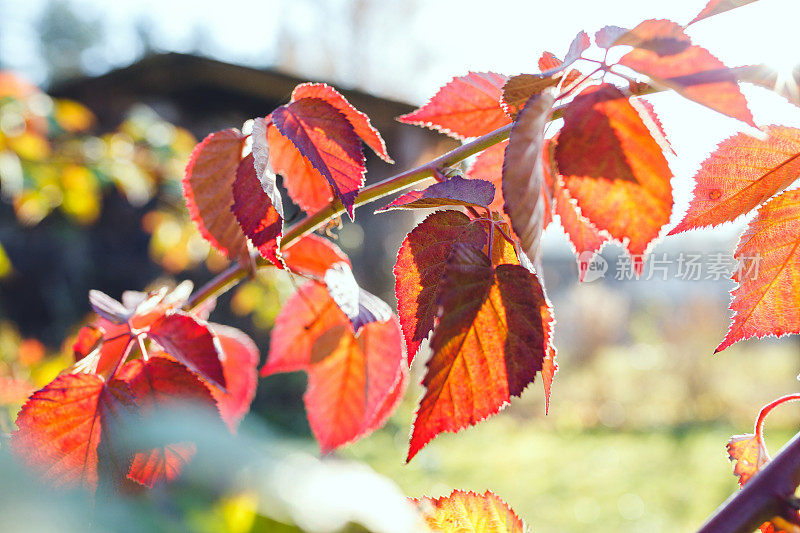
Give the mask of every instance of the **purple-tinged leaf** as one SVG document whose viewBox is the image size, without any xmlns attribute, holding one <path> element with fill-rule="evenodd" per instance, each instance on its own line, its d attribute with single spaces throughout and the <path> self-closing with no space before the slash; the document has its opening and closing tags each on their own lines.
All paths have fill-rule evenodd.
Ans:
<svg viewBox="0 0 800 533">
<path fill-rule="evenodd" d="M 401 196 L 385 206 L 378 209 L 375 213 L 398 209 L 434 208 L 453 205 L 488 207 L 494 198 L 495 188 L 493 184 L 481 179 L 466 179 L 460 176 L 455 176 L 444 181 L 436 183 L 421 191 L 413 191 Z"/>
</svg>

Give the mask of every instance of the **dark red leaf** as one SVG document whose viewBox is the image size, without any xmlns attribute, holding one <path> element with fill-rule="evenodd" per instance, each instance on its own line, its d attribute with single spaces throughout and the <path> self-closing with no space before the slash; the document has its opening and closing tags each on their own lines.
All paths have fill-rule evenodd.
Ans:
<svg viewBox="0 0 800 533">
<path fill-rule="evenodd" d="M 338 91 L 324 83 L 306 83 L 296 86 L 292 94 L 291 100 L 295 101 L 304 98 L 319 98 L 330 104 L 343 114 L 352 125 L 356 134 L 380 157 L 389 164 L 395 163 L 389 156 L 383 139 L 378 131 L 371 124 L 367 115 L 354 108 Z"/>
<path fill-rule="evenodd" d="M 279 132 L 273 123 L 267 127 L 270 164 L 274 171 L 282 175 L 284 179 L 283 183 L 292 199 L 306 212 L 315 212 L 329 205 L 333 198 L 333 192 L 325 179 L 303 155 L 298 150 L 293 143 Z"/>
<path fill-rule="evenodd" d="M 486 231 L 478 224 L 472 223 L 468 217 L 460 212 L 446 210 L 433 213 L 408 234 L 401 245 L 394 270 L 395 280 L 395 292 L 398 302 L 398 312 L 402 329 L 406 342 L 409 367 L 421 344 L 433 328 L 437 312 L 436 298 L 446 265 L 454 246 L 460 243 L 481 247 L 487 242 Z"/>
<path fill-rule="evenodd" d="M 495 414 L 508 403 L 512 396 L 519 396 L 542 368 L 550 344 L 548 335 L 551 313 L 542 289 L 535 275 L 521 266 L 502 264 L 495 268 L 488 257 L 474 246 L 458 245 L 448 262 L 444 282 L 438 295 L 442 311 L 431 341 L 432 355 L 423 382 L 426 390 L 416 415 L 408 455 L 408 461 L 426 444 L 443 431 L 455 432 Z"/>
<path fill-rule="evenodd" d="M 478 179 L 472 179 L 468 180 L 456 175 L 444 181 L 436 183 L 421 191 L 413 191 L 399 197 L 385 206 L 378 209 L 375 213 L 398 209 L 434 208 L 448 206 L 477 206 L 487 208 L 492 202 L 495 195 L 495 187 L 491 182 Z"/>
<path fill-rule="evenodd" d="M 524 252 L 535 263 L 540 259 L 540 242 L 545 220 L 546 205 L 541 199 L 544 182 L 543 170 L 544 128 L 547 123 L 555 97 L 549 94 L 542 94 L 531 98 L 520 113 L 513 126 L 504 158 L 502 184 L 504 201 L 504 211 L 508 216 L 513 230 L 519 238 Z"/>
<path fill-rule="evenodd" d="M 272 114 L 272 120 L 279 132 L 291 141 L 297 149 L 325 179 L 342 202 L 351 218 L 353 218 L 355 198 L 364 182 L 364 157 L 359 140 L 353 127 L 344 115 L 329 103 L 318 98 L 303 98 L 276 109 Z"/>
<path fill-rule="evenodd" d="M 281 266 L 278 249 L 283 230 L 283 218 L 276 209 L 273 202 L 263 188 L 256 174 L 253 157 L 251 153 L 243 159 L 239 165 L 233 187 L 233 203 L 232 210 L 244 233 L 263 256 L 274 264 Z"/>
<path fill-rule="evenodd" d="M 188 163 L 183 181 L 184 195 L 190 215 L 203 236 L 215 247 L 232 259 L 247 258 L 249 254 L 245 237 L 231 211 L 233 202 L 232 187 L 241 158 L 245 140 L 245 136 L 235 129 L 227 129 L 211 134 L 195 147 Z"/>
<path fill-rule="evenodd" d="M 427 104 L 415 111 L 397 118 L 400 122 L 428 127 L 460 139 L 483 135 L 511 122 L 501 105 L 502 97 L 502 89 L 507 80 L 506 76 L 490 72 L 470 72 L 465 76 L 457 77 L 441 88 Z"/>
<path fill-rule="evenodd" d="M 163 347 L 166 352 L 188 368 L 216 386 L 225 389 L 226 385 L 225 377 L 220 360 L 221 349 L 218 341 L 213 335 L 206 324 L 199 321 L 192 316 L 177 312 L 163 317 L 150 326 L 149 337 Z"/>
</svg>

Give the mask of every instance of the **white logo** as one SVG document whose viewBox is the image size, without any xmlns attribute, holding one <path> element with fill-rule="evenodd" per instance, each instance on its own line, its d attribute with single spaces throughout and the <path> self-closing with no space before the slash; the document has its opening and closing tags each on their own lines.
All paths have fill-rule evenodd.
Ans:
<svg viewBox="0 0 800 533">
<path fill-rule="evenodd" d="M 577 259 L 580 277 L 583 282 L 591 282 L 605 277 L 608 267 L 607 261 L 600 255 L 590 251 L 585 251 L 580 253 Z"/>
</svg>

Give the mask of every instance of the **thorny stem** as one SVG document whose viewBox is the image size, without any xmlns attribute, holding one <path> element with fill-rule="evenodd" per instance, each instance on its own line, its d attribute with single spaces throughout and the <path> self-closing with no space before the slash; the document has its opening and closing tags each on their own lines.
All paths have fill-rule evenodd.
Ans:
<svg viewBox="0 0 800 533">
<path fill-rule="evenodd" d="M 436 172 L 456 164 L 508 138 L 513 124 L 509 124 L 462 145 L 427 163 L 397 174 L 363 189 L 355 199 L 354 207 L 359 207 L 418 184 L 431 177 L 435 177 Z M 249 265 L 243 266 L 237 263 L 232 265 L 220 273 L 193 294 L 186 303 L 185 309 L 190 311 L 205 300 L 221 295 L 249 274 Z M 296 241 L 344 213 L 345 209 L 337 198 L 326 207 L 307 216 L 288 228 L 281 242 L 281 248 L 288 248 Z M 709 76 L 719 75 L 724 80 L 730 79 L 731 74 L 746 82 L 759 77 L 759 66 L 705 72 L 705 78 L 696 75 L 680 77 L 680 81 L 685 84 L 702 83 L 709 83 Z M 667 90 L 667 88 L 641 82 L 623 90 L 624 96 L 642 96 Z M 566 104 L 554 108 L 550 121 L 561 118 Z M 256 260 L 256 266 L 261 267 L 272 264 L 259 256 Z"/>
</svg>

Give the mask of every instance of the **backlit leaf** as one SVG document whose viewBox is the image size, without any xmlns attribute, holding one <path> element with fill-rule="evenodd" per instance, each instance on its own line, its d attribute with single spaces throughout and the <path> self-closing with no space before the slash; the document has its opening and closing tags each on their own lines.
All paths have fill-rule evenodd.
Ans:
<svg viewBox="0 0 800 533">
<path fill-rule="evenodd" d="M 220 357 L 221 348 L 218 341 L 210 331 L 206 324 L 187 314 L 176 312 L 162 317 L 150 326 L 149 336 L 164 348 L 167 353 L 194 372 L 214 385 L 225 389 L 226 383 Z"/>
<path fill-rule="evenodd" d="M 292 142 L 281 134 L 273 123 L 267 127 L 267 133 L 271 166 L 275 172 L 283 176 L 283 183 L 292 199 L 306 212 L 315 212 L 327 206 L 333 199 L 333 192 L 325 179 L 303 155 L 298 150 Z"/>
<path fill-rule="evenodd" d="M 251 154 L 243 158 L 238 168 L 233 186 L 233 203 L 232 210 L 242 230 L 261 254 L 265 258 L 277 265 L 281 265 L 278 249 L 283 230 L 283 219 L 275 207 L 268 194 L 264 191 L 255 171 L 253 155 Z"/>
<path fill-rule="evenodd" d="M 459 245 L 448 262 L 444 282 L 438 295 L 442 311 L 431 341 L 432 354 L 423 383 L 426 390 L 416 414 L 408 456 L 409 461 L 426 444 L 443 431 L 455 432 L 495 414 L 507 404 L 512 396 L 519 396 L 543 366 L 550 340 L 547 336 L 548 325 L 544 321 L 550 319 L 548 305 L 536 275 L 521 266 L 502 264 L 494 268 L 488 257 L 474 246 Z"/>
<path fill-rule="evenodd" d="M 595 43 L 602 48 L 609 48 L 615 45 L 618 38 L 619 38 L 630 31 L 628 29 L 613 25 L 609 25 L 603 27 L 595 33 Z"/>
<path fill-rule="evenodd" d="M 232 259 L 246 258 L 249 254 L 245 237 L 231 210 L 233 202 L 232 187 L 240 161 L 245 140 L 245 136 L 235 129 L 228 129 L 209 134 L 193 151 L 186 169 L 183 185 L 184 196 L 191 217 L 202 235 L 215 247 Z"/>
<path fill-rule="evenodd" d="M 706 49 L 696 45 L 691 45 L 681 52 L 670 55 L 661 55 L 648 49 L 636 48 L 621 58 L 619 63 L 647 76 L 655 85 L 674 90 L 685 97 L 719 112 L 755 126 L 751 113 L 747 106 L 747 102 L 738 85 L 736 75 Z M 677 32 L 682 30 L 679 25 L 671 22 Z"/>
<path fill-rule="evenodd" d="M 286 302 L 277 317 L 270 336 L 270 346 L 268 358 L 261 371 L 261 377 L 277 373 L 305 370 L 310 366 L 314 341 L 327 330 L 335 326 L 349 322 L 347 317 L 330 297 L 326 286 L 320 283 L 307 283 L 298 289 Z"/>
<path fill-rule="evenodd" d="M 240 421 L 249 410 L 256 393 L 258 373 L 257 368 L 259 361 L 259 350 L 251 338 L 241 331 L 231 327 L 213 323 L 212 329 L 220 344 L 222 351 L 222 365 L 226 383 L 227 393 L 213 386 L 210 390 L 217 403 L 221 416 L 231 431 L 235 431 Z"/>
<path fill-rule="evenodd" d="M 446 180 L 436 183 L 421 191 L 413 191 L 403 195 L 383 207 L 379 208 L 376 212 L 382 212 L 395 209 L 408 209 L 431 208 L 450 206 L 473 206 L 488 207 L 494 199 L 496 189 L 492 183 L 484 180 L 476 179 L 468 180 L 457 175 Z"/>
<path fill-rule="evenodd" d="M 774 125 L 766 128 L 767 138 L 761 139 L 740 133 L 723 141 L 713 153 L 703 162 L 699 171 L 695 176 L 696 183 L 691 203 L 682 221 L 671 231 L 670 235 L 696 228 L 715 226 L 734 219 L 750 211 L 790 185 L 800 176 L 800 129 Z"/>
<path fill-rule="evenodd" d="M 540 94 L 545 90 L 558 84 L 561 78 L 560 76 L 546 76 L 542 74 L 522 74 L 510 78 L 503 87 L 503 103 L 507 111 L 510 115 L 514 116 L 522 109 L 525 104 L 533 95 Z"/>
<path fill-rule="evenodd" d="M 488 491 L 481 495 L 470 491 L 455 490 L 448 496 L 444 496 L 436 499 L 425 497 L 416 502 L 425 519 L 427 524 L 431 531 L 445 533 L 524 533 L 526 529 L 522 521 L 506 503 L 492 492 Z"/>
<path fill-rule="evenodd" d="M 710 0 L 706 6 L 701 11 L 689 24 L 693 24 L 698 21 L 745 5 L 753 2 L 757 0 Z"/>
<path fill-rule="evenodd" d="M 108 385 L 101 377 L 90 374 L 65 374 L 58 377 L 44 388 L 34 393 L 21 410 L 17 418 L 18 430 L 12 436 L 11 444 L 14 451 L 42 474 L 56 487 L 79 486 L 94 490 L 98 484 L 100 466 L 98 458 L 101 442 L 110 447 L 114 439 L 121 420 L 135 405 L 130 390 L 122 383 L 114 380 Z M 109 456 L 103 459 L 118 461 L 122 459 Z"/>
<path fill-rule="evenodd" d="M 433 328 L 437 312 L 436 298 L 444 273 L 446 264 L 454 246 L 460 243 L 481 247 L 487 242 L 486 232 L 480 224 L 472 223 L 468 217 L 462 213 L 445 209 L 431 214 L 408 234 L 401 245 L 394 270 L 395 280 L 395 292 L 398 302 L 398 313 L 407 348 L 409 367 L 423 341 Z"/>
<path fill-rule="evenodd" d="M 481 136 L 511 122 L 501 104 L 503 87 L 507 80 L 506 76 L 490 72 L 469 72 L 467 75 L 455 78 L 441 88 L 427 104 L 413 112 L 397 118 L 400 122 L 418 125 L 437 130 L 460 139 Z"/>
<path fill-rule="evenodd" d="M 352 220 L 354 209 L 353 205 L 356 195 L 363 184 L 365 171 L 364 158 L 359 139 L 352 125 L 342 113 L 326 101 L 318 98 L 302 98 L 276 109 L 271 116 L 277 130 L 293 144 L 302 155 L 324 178 L 341 201 Z"/>
<path fill-rule="evenodd" d="M 740 270 L 734 273 L 733 279 L 740 284 L 731 292 L 732 298 L 730 308 L 734 313 L 731 326 L 725 338 L 715 351 L 719 352 L 738 341 L 752 337 L 777 336 L 800 333 L 800 231 L 800 190 L 791 190 L 783 193 L 760 207 L 755 218 L 749 225 L 741 237 L 734 256 L 739 262 Z"/>
<path fill-rule="evenodd" d="M 502 180 L 503 196 L 505 200 L 504 211 L 508 216 L 513 230 L 519 238 L 523 250 L 530 259 L 536 263 L 541 254 L 540 241 L 545 219 L 545 204 L 540 197 L 544 183 L 543 168 L 544 128 L 547 123 L 555 97 L 549 94 L 541 94 L 530 99 L 514 122 L 505 154 Z"/>
<path fill-rule="evenodd" d="M 691 44 L 691 40 L 685 33 L 681 26 L 669 20 L 662 20 L 650 19 L 642 22 L 632 29 L 618 36 L 612 45 L 628 45 L 639 49 L 652 51 L 661 56 L 678 54 L 686 50 Z"/>
<path fill-rule="evenodd" d="M 731 437 L 726 447 L 731 461 L 735 463 L 734 470 L 734 474 L 739 477 L 739 486 L 741 487 L 751 479 L 761 468 L 765 464 L 770 460 L 769 455 L 762 440 L 757 437 L 753 434 L 744 434 Z"/>
<path fill-rule="evenodd" d="M 466 175 L 467 179 L 479 179 L 488 181 L 495 186 L 495 191 L 493 200 L 489 205 L 490 209 L 497 211 L 501 211 L 504 203 L 502 192 L 502 170 L 505 151 L 509 141 L 505 140 L 490 147 L 482 151 L 476 158 Z"/>
<path fill-rule="evenodd" d="M 370 432 L 385 421 L 398 400 L 405 364 L 403 360 L 401 335 L 395 319 L 366 324 L 356 336 L 348 319 L 329 295 L 325 286 L 315 281 L 305 285 L 287 302 L 277 319 L 272 334 L 268 360 L 261 373 L 265 375 L 281 372 L 304 370 L 309 374 L 309 385 L 304 399 L 311 428 L 324 453 L 350 442 Z"/>
<path fill-rule="evenodd" d="M 372 125 L 367 115 L 357 110 L 335 89 L 324 83 L 307 83 L 296 86 L 290 98 L 294 101 L 304 98 L 319 98 L 330 104 L 343 114 L 352 125 L 356 134 L 380 157 L 388 163 L 393 163 L 387 152 L 385 143 L 380 134 Z"/>
<path fill-rule="evenodd" d="M 289 270 L 298 274 L 312 277 L 319 280 L 323 279 L 326 271 L 335 264 L 341 262 L 351 265 L 350 260 L 338 246 L 326 238 L 314 234 L 310 234 L 297 241 L 282 251 L 284 262 Z"/>
<path fill-rule="evenodd" d="M 672 207 L 671 172 L 661 149 L 652 137 L 637 111 L 618 89 L 608 84 L 586 88 L 565 108 L 564 125 L 555 148 L 555 160 L 569 195 L 576 200 L 582 214 L 601 230 L 606 230 L 614 238 L 627 241 L 627 249 L 636 256 L 643 254 L 669 219 Z M 642 262 L 637 261 L 637 269 L 642 269 Z"/>
<path fill-rule="evenodd" d="M 214 409 L 215 402 L 206 386 L 182 364 L 161 356 L 151 356 L 146 362 L 141 359 L 130 360 L 120 370 L 118 378 L 126 383 L 134 395 L 140 413 L 143 419 L 152 423 L 157 423 L 159 416 L 166 411 L 188 407 Z M 177 443 L 159 443 L 153 449 L 136 453 L 128 473 L 128 478 L 149 488 L 160 483 L 172 481 L 179 476 L 184 466 L 189 462 L 196 452 L 195 445 L 187 442 Z"/>
</svg>

